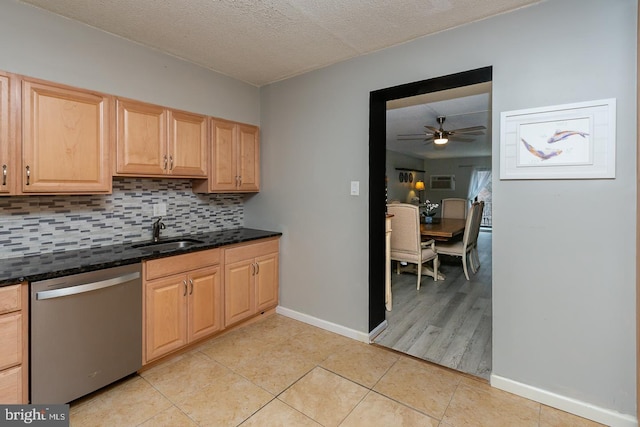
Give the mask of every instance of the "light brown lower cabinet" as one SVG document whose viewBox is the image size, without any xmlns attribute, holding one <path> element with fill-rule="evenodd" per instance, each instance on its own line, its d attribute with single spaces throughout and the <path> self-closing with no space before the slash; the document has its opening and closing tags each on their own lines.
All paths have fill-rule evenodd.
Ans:
<svg viewBox="0 0 640 427">
<path fill-rule="evenodd" d="M 199 339 L 210 335 L 222 329 L 222 288 L 220 264 L 220 249 L 213 249 L 176 256 L 146 261 L 143 268 L 145 277 L 144 286 L 143 314 L 144 318 L 143 329 L 143 363 L 147 363 Z"/>
<path fill-rule="evenodd" d="M 279 258 L 279 239 L 275 238 L 233 246 L 224 250 L 225 276 L 225 326 L 231 325 L 259 313 L 275 307 L 278 302 Z"/>
<path fill-rule="evenodd" d="M 0 288 L 0 404 L 23 404 L 28 403 L 28 287 L 27 283 L 23 283 Z"/>
</svg>

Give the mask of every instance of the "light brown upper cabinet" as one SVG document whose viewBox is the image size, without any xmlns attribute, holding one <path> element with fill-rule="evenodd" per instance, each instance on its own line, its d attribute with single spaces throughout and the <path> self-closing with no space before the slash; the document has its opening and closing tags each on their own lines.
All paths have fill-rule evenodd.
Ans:
<svg viewBox="0 0 640 427">
<path fill-rule="evenodd" d="M 109 157 L 109 118 L 111 97 L 103 94 L 24 78 L 22 82 L 22 168 L 19 175 L 21 184 L 20 190 L 24 193 L 51 194 L 94 194 L 111 192 L 111 171 Z"/>
<path fill-rule="evenodd" d="M 116 175 L 145 176 L 206 177 L 207 165 L 207 141 L 208 137 L 207 120 L 205 116 L 169 109 L 159 106 L 126 99 L 117 99 L 117 114 Z"/>
<path fill-rule="evenodd" d="M 0 72 L 0 195 L 8 195 L 14 192 L 15 186 L 15 178 L 16 167 L 14 155 L 14 151 L 10 145 L 11 141 L 15 139 L 14 133 L 15 129 L 14 119 L 15 117 L 11 103 L 12 97 L 10 84 L 12 81 L 8 73 Z"/>
<path fill-rule="evenodd" d="M 194 191 L 202 193 L 211 192 L 258 192 L 260 188 L 259 181 L 260 177 L 259 136 L 259 127 L 212 118 L 211 123 L 210 172 L 208 180 L 194 182 Z"/>
</svg>

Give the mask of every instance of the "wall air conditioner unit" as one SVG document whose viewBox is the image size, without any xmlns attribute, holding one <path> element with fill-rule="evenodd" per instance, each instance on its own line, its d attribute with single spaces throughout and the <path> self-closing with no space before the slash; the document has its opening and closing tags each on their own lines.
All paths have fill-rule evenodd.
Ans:
<svg viewBox="0 0 640 427">
<path fill-rule="evenodd" d="M 455 175 L 430 175 L 430 189 L 435 190 L 455 190 Z"/>
</svg>

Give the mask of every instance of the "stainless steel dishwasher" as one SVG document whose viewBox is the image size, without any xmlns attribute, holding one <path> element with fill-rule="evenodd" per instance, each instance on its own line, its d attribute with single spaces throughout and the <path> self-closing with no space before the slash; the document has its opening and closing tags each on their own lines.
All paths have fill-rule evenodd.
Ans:
<svg viewBox="0 0 640 427">
<path fill-rule="evenodd" d="M 142 361 L 142 288 L 140 263 L 35 282 L 31 283 L 30 378 L 31 404 L 60 404 L 69 402 L 109 384 L 140 369 Z"/>
</svg>

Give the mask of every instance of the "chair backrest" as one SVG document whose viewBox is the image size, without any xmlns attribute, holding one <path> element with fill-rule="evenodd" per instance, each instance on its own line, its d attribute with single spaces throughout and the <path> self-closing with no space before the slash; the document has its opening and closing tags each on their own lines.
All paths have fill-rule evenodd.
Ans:
<svg viewBox="0 0 640 427">
<path fill-rule="evenodd" d="M 447 198 L 442 200 L 442 218 L 449 218 L 466 219 L 467 215 L 468 203 L 466 199 L 458 198 Z"/>
<path fill-rule="evenodd" d="M 478 225 L 478 231 L 479 229 L 479 220 L 481 220 L 481 206 L 479 202 L 474 202 L 469 210 L 469 215 L 467 216 L 463 238 L 463 245 L 465 249 L 469 246 L 471 246 L 477 237 L 476 224 Z"/>
<path fill-rule="evenodd" d="M 391 219 L 391 238 L 390 247 L 392 251 L 407 252 L 405 253 L 416 254 L 420 252 L 421 237 L 420 232 L 419 207 L 411 204 L 395 203 L 387 205 L 387 213 L 393 215 Z"/>
<path fill-rule="evenodd" d="M 478 206 L 477 208 L 478 210 L 477 216 L 476 216 L 474 224 L 474 235 L 472 236 L 472 240 L 474 244 L 477 242 L 481 223 L 482 221 L 483 211 L 485 204 L 484 200 L 479 202 L 477 202 Z"/>
</svg>

